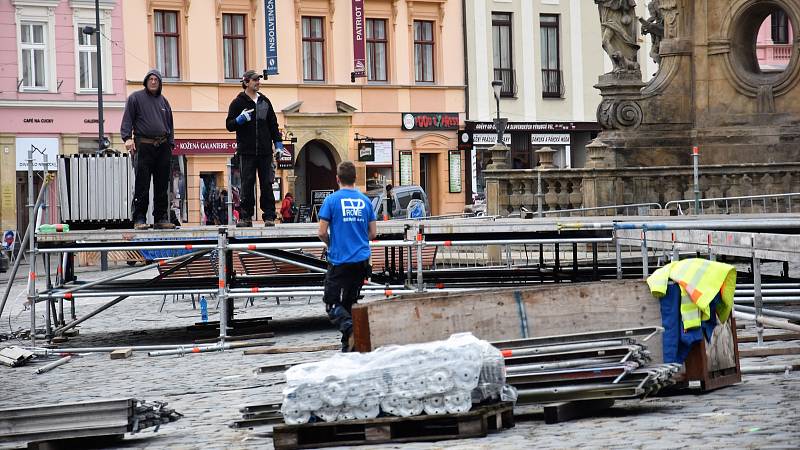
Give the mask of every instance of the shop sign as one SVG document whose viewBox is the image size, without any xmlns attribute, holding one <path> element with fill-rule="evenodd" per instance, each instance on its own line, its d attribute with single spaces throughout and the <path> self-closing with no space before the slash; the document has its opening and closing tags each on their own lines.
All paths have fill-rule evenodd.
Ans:
<svg viewBox="0 0 800 450">
<path fill-rule="evenodd" d="M 526 132 L 548 132 L 571 131 L 600 131 L 600 126 L 595 122 L 508 122 L 507 126 L 505 131 L 510 132 L 515 131 Z M 493 122 L 466 122 L 466 128 L 478 132 L 496 132 Z"/>
<path fill-rule="evenodd" d="M 173 151 L 173 155 L 188 155 L 211 154 L 233 154 L 236 150 L 236 140 L 230 139 L 176 139 Z"/>
<path fill-rule="evenodd" d="M 461 152 L 452 150 L 448 152 L 449 182 L 449 193 L 462 193 L 461 166 Z"/>
<path fill-rule="evenodd" d="M 266 72 L 267 75 L 278 75 L 278 64 L 277 33 L 276 0 L 264 0 L 266 40 L 266 59 L 267 63 Z"/>
<path fill-rule="evenodd" d="M 354 69 L 352 76 L 353 78 L 366 77 L 365 35 L 364 2 L 363 0 L 352 0 L 353 53 L 354 57 L 353 65 Z"/>
<path fill-rule="evenodd" d="M 368 161 L 368 165 L 392 165 L 393 161 L 393 140 L 376 140 L 372 142 L 374 149 L 374 160 Z"/>
<path fill-rule="evenodd" d="M 33 170 L 42 170 L 44 162 L 44 155 L 47 154 L 48 164 L 48 170 L 57 171 L 57 156 L 59 153 L 59 138 L 16 138 L 15 142 L 16 154 L 16 171 L 24 171 L 28 170 L 28 151 L 33 149 Z"/>
<path fill-rule="evenodd" d="M 497 133 L 477 133 L 472 135 L 472 141 L 473 145 L 492 145 L 496 144 L 497 140 Z M 504 144 L 510 146 L 511 144 L 511 134 L 505 133 L 502 138 Z"/>
<path fill-rule="evenodd" d="M 371 162 L 375 160 L 375 147 L 374 143 L 370 142 L 360 142 L 358 145 L 358 161 L 365 162 Z"/>
<path fill-rule="evenodd" d="M 412 178 L 412 151 L 401 151 L 399 154 L 399 160 L 400 166 L 399 170 L 400 174 L 400 185 L 410 185 L 413 183 Z"/>
<path fill-rule="evenodd" d="M 531 134 L 531 145 L 570 145 L 570 134 Z"/>
<path fill-rule="evenodd" d="M 331 189 L 331 190 L 311 190 L 312 198 L 312 206 L 321 206 L 327 197 L 335 191 Z"/>
<path fill-rule="evenodd" d="M 294 144 L 286 143 L 288 144 L 284 144 L 284 148 L 277 159 L 276 164 L 278 169 L 294 169 Z"/>
<path fill-rule="evenodd" d="M 457 130 L 459 126 L 459 117 L 458 113 L 402 113 L 401 117 L 402 123 L 402 129 L 407 131 L 416 130 L 429 130 L 433 129 L 442 130 Z"/>
<path fill-rule="evenodd" d="M 33 117 L 25 117 L 27 118 L 23 118 L 23 123 L 47 124 L 55 122 L 53 118 Z"/>
</svg>

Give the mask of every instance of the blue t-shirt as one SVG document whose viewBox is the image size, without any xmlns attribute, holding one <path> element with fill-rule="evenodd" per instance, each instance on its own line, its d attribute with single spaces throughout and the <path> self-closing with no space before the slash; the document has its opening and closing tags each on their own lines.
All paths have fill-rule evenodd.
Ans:
<svg viewBox="0 0 800 450">
<path fill-rule="evenodd" d="M 369 259 L 370 255 L 369 240 L 369 222 L 376 221 L 376 216 L 369 199 L 357 189 L 343 188 L 328 196 L 324 201 L 319 213 L 319 218 L 329 222 L 330 243 L 328 253 L 328 261 L 335 265 L 359 262 Z"/>
</svg>

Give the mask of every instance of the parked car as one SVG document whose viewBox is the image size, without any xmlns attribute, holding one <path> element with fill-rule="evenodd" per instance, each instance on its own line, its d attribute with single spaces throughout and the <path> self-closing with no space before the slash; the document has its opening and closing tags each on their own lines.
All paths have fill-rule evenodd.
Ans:
<svg viewBox="0 0 800 450">
<path fill-rule="evenodd" d="M 407 185 L 403 186 L 396 186 L 392 189 L 393 209 L 391 213 L 391 218 L 404 219 L 408 216 L 408 207 L 415 193 L 420 197 L 424 206 L 424 216 L 430 216 L 430 207 L 427 195 L 421 187 L 417 185 Z M 366 191 L 366 194 L 371 201 L 377 217 L 381 219 L 383 216 L 384 200 L 386 196 L 385 188 Z"/>
</svg>

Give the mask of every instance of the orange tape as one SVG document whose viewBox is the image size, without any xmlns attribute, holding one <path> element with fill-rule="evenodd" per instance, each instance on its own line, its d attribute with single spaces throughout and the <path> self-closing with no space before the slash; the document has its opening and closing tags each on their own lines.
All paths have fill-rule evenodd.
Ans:
<svg viewBox="0 0 800 450">
<path fill-rule="evenodd" d="M 158 263 L 158 265 L 163 266 L 167 265 L 166 264 L 166 260 L 159 260 Z"/>
<path fill-rule="evenodd" d="M 452 241 L 448 240 L 444 242 L 444 246 L 448 247 L 451 246 L 452 246 Z"/>
<path fill-rule="evenodd" d="M 201 351 L 199 347 L 193 347 L 191 351 L 193 352 L 191 353 L 200 353 Z"/>
<path fill-rule="evenodd" d="M 71 293 L 66 293 L 64 296 L 65 299 L 71 299 L 73 298 L 73 294 Z"/>
<path fill-rule="evenodd" d="M 507 358 L 512 356 L 513 352 L 512 350 L 502 350 L 501 353 L 503 357 Z"/>
<path fill-rule="evenodd" d="M 185 248 L 186 250 L 190 250 L 192 249 L 192 245 L 191 244 L 187 244 L 186 246 L 185 244 Z"/>
<path fill-rule="evenodd" d="M 423 241 L 423 235 L 420 233 L 421 234 L 417 234 L 416 239 L 418 241 Z"/>
<path fill-rule="evenodd" d="M 57 268 L 57 272 L 58 274 L 62 274 L 63 272 L 62 266 L 59 265 Z"/>
<path fill-rule="evenodd" d="M 257 293 L 259 292 L 259 288 L 257 287 L 252 287 L 250 292 Z"/>
<path fill-rule="evenodd" d="M 251 250 L 256 250 L 256 245 L 252 244 L 250 245 L 248 245 L 248 249 Z"/>
<path fill-rule="evenodd" d="M 436 286 L 437 289 L 443 289 L 444 287 L 444 283 L 437 283 Z"/>
<path fill-rule="evenodd" d="M 393 293 L 393 291 L 391 290 L 385 290 L 385 296 L 387 296 L 387 297 L 392 295 Z"/>
<path fill-rule="evenodd" d="M 225 286 L 225 280 L 219 280 L 218 283 L 219 288 L 224 288 Z"/>
<path fill-rule="evenodd" d="M 34 272 L 29 272 L 29 276 L 30 280 L 35 280 L 36 278 L 36 273 Z"/>
</svg>

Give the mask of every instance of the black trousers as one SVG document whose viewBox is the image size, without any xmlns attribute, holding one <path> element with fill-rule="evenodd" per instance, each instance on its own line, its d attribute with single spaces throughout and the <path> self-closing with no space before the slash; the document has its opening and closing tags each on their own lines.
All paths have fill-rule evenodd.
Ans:
<svg viewBox="0 0 800 450">
<path fill-rule="evenodd" d="M 249 220 L 253 217 L 255 204 L 254 189 L 257 174 L 258 178 L 260 194 L 260 200 L 259 205 L 262 212 L 262 220 L 275 220 L 276 215 L 274 194 L 272 188 L 272 184 L 274 176 L 271 158 L 265 155 L 239 155 L 240 161 L 240 172 L 242 188 L 241 192 L 240 213 L 242 219 Z"/>
<path fill-rule="evenodd" d="M 135 142 L 136 151 L 134 161 L 135 179 L 134 196 L 132 208 L 132 214 L 134 221 L 145 221 L 149 203 L 149 192 L 151 177 L 154 189 L 153 198 L 153 215 L 155 223 L 170 222 L 168 208 L 168 191 L 171 167 L 171 147 L 165 142 L 158 146 L 139 142 Z"/>
<path fill-rule="evenodd" d="M 352 333 L 352 319 L 351 315 L 352 307 L 357 301 L 365 278 L 369 276 L 371 271 L 368 259 L 362 262 L 334 265 L 329 265 L 325 278 L 323 300 L 326 305 L 326 311 L 330 320 L 342 334 L 341 340 L 344 352 L 347 347 L 348 341 Z"/>
</svg>

